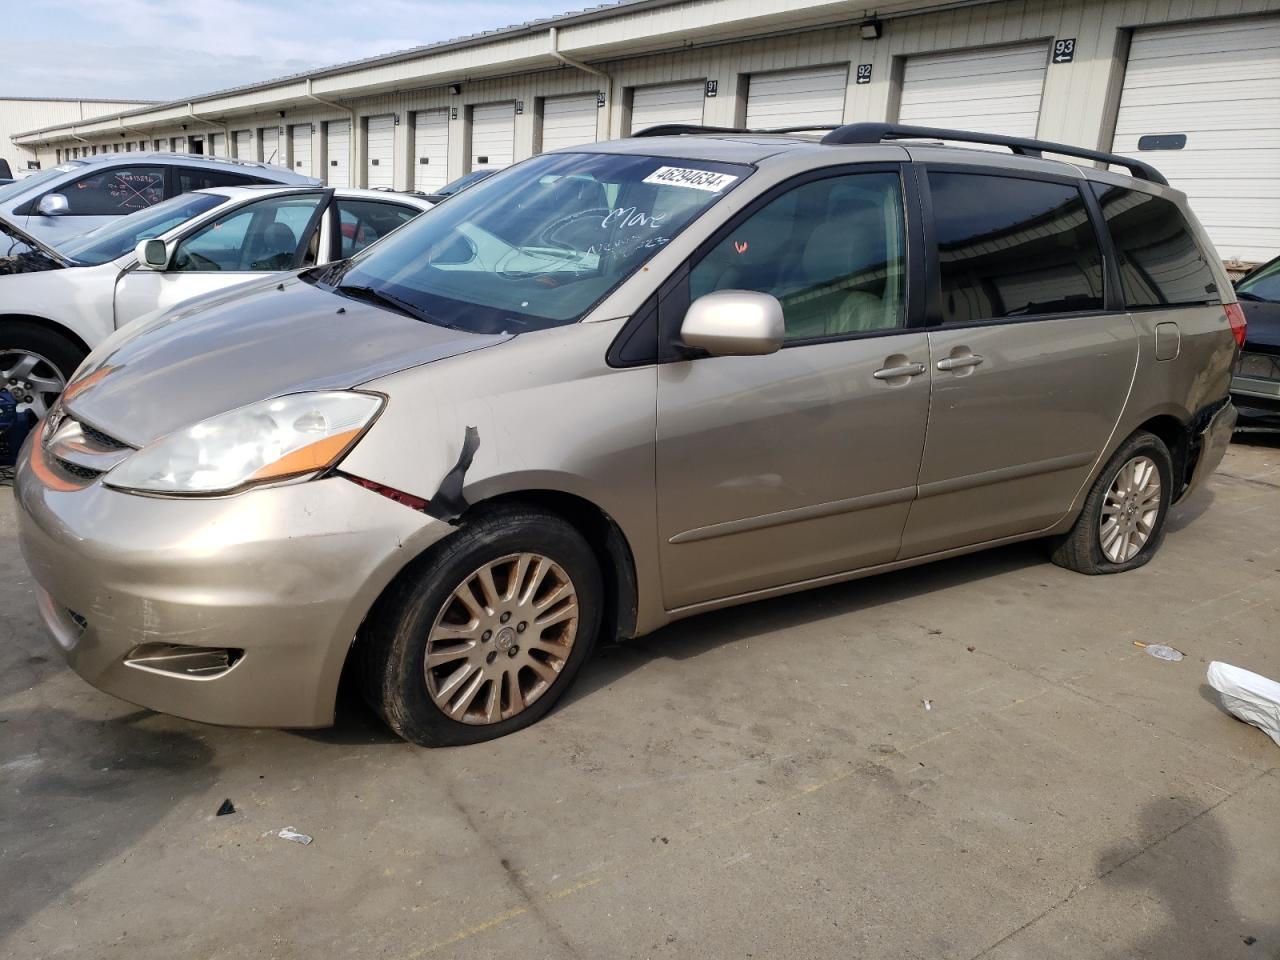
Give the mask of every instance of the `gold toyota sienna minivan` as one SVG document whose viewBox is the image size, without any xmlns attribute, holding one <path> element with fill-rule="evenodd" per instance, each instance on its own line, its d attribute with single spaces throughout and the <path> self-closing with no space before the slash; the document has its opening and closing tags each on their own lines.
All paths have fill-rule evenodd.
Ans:
<svg viewBox="0 0 1280 960">
<path fill-rule="evenodd" d="M 122 329 L 91 354 L 22 452 L 15 481 L 21 543 L 50 633 L 75 671 L 99 689 L 152 709 L 219 724 L 311 727 L 332 723 L 338 680 L 348 665 L 392 730 L 419 745 L 456 745 L 497 737 L 537 721 L 567 689 L 601 637 L 636 636 L 691 614 L 1029 538 L 1047 538 L 1055 562 L 1090 575 L 1144 565 L 1158 547 L 1168 509 L 1219 464 L 1236 418 L 1227 393 L 1245 324 L 1219 260 L 1180 193 L 1142 161 L 1036 141 L 882 124 L 851 124 L 821 132 L 656 128 L 627 139 L 540 155 L 498 173 L 349 260 L 205 297 Z M 1087 166 L 1041 158 L 1042 151 L 1089 161 Z M 1009 147 L 999 153 L 927 140 Z"/>
</svg>

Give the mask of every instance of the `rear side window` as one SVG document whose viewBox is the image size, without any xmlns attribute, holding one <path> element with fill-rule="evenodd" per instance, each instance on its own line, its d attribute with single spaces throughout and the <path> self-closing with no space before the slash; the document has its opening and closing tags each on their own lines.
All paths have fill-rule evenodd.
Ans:
<svg viewBox="0 0 1280 960">
<path fill-rule="evenodd" d="M 415 217 L 421 211 L 404 205 L 339 197 L 336 201 L 340 224 L 340 251 L 339 258 L 344 259 L 353 255 Z"/>
<path fill-rule="evenodd" d="M 1126 304 L 1129 309 L 1176 305 L 1215 304 L 1221 302 L 1216 280 L 1208 260 L 1177 205 L 1169 200 L 1139 191 L 1093 183 L 1092 188 L 1098 198 L 1117 253 Z"/>
<path fill-rule="evenodd" d="M 943 323 L 949 324 L 1095 310 L 1103 309 L 1102 255 L 1081 194 L 1076 186 L 995 175 L 934 171 L 929 172 L 941 284 Z"/>
<path fill-rule="evenodd" d="M 178 185 L 177 194 L 185 193 L 190 191 L 215 187 L 242 186 L 270 182 L 253 176 L 222 171 L 178 167 L 177 172 Z"/>
</svg>

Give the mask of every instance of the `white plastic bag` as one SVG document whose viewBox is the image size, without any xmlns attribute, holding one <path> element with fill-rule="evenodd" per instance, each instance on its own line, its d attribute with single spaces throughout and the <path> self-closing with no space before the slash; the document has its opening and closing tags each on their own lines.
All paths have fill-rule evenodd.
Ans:
<svg viewBox="0 0 1280 960">
<path fill-rule="evenodd" d="M 1223 704 L 1228 711 L 1245 722 L 1258 727 L 1280 745 L 1280 684 L 1258 674 L 1225 663 L 1214 661 L 1208 666 L 1207 683 L 1221 694 Z"/>
</svg>

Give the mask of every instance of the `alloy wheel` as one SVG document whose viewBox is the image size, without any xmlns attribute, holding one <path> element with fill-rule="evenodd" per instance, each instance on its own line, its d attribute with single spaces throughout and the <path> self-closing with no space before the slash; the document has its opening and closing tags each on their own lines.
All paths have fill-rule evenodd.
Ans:
<svg viewBox="0 0 1280 960">
<path fill-rule="evenodd" d="M 1100 546 L 1107 559 L 1115 563 L 1124 563 L 1134 558 L 1148 542 L 1155 530 L 1161 507 L 1161 484 L 1159 468 L 1150 457 L 1139 455 L 1126 462 L 1116 475 L 1102 505 L 1099 527 Z"/>
<path fill-rule="evenodd" d="M 488 563 L 465 578 L 443 605 L 428 636 L 424 666 L 427 691 L 441 712 L 458 722 L 488 725 L 509 719 L 532 705 L 555 683 L 568 660 L 578 633 L 579 607 L 575 586 L 562 568 L 546 556 L 520 552 Z"/>
<path fill-rule="evenodd" d="M 0 349 L 0 389 L 9 392 L 16 402 L 17 412 L 30 411 L 42 419 L 65 388 L 65 379 L 57 367 L 45 357 L 30 351 L 19 349 Z"/>
</svg>

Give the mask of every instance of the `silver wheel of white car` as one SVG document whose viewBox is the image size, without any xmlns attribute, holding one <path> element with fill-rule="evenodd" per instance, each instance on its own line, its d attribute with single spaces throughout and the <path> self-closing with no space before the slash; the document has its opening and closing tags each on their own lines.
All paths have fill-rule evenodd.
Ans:
<svg viewBox="0 0 1280 960">
<path fill-rule="evenodd" d="M 454 590 L 437 617 L 429 635 L 424 665 L 426 687 L 434 703 L 451 719 L 470 724 L 490 724 L 512 718 L 533 704 L 555 683 L 571 655 L 578 631 L 579 613 L 577 590 L 561 566 L 547 557 L 532 552 L 505 556 L 475 570 Z"/>
<path fill-rule="evenodd" d="M 1150 457 L 1143 455 L 1132 458 L 1121 467 L 1105 497 L 1100 513 L 1099 530 L 1100 546 L 1107 559 L 1117 564 L 1129 561 L 1139 553 L 1154 532 L 1162 504 L 1162 488 L 1159 469 Z"/>
<path fill-rule="evenodd" d="M 38 417 L 44 417 L 66 385 L 65 377 L 53 361 L 39 353 L 18 348 L 0 348 L 0 390 L 8 391 L 16 403 L 18 412 L 32 411 Z"/>
</svg>

